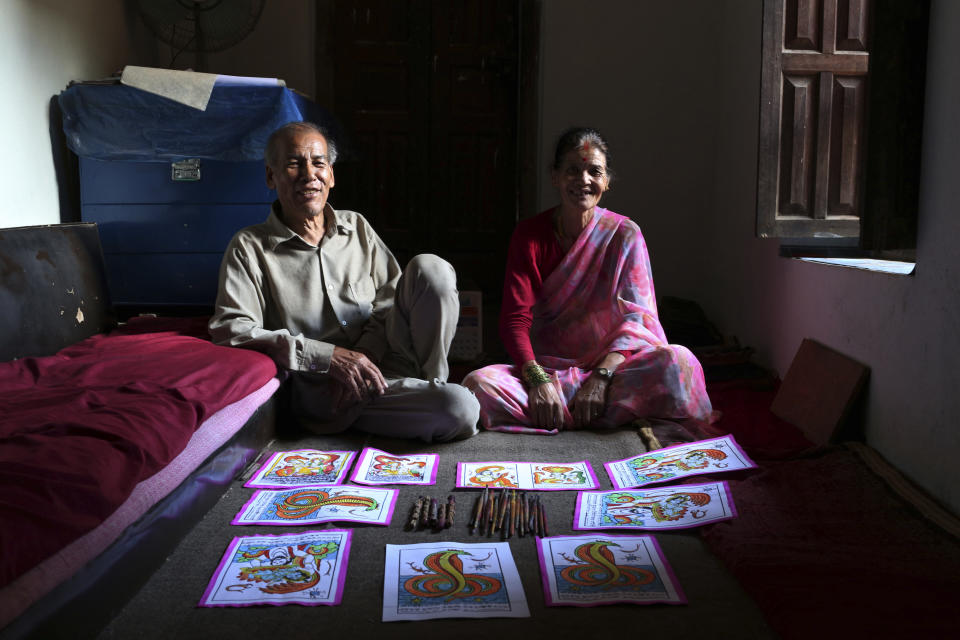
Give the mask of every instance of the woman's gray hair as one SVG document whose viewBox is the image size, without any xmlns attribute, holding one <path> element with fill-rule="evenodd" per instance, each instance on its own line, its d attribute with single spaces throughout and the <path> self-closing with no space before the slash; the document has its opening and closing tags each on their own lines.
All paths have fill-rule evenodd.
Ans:
<svg viewBox="0 0 960 640">
<path fill-rule="evenodd" d="M 272 167 L 276 165 L 276 155 L 281 141 L 293 133 L 308 132 L 315 133 L 323 136 L 327 144 L 328 163 L 332 165 L 337 161 L 337 149 L 336 144 L 328 129 L 320 125 L 306 121 L 293 121 L 282 126 L 271 133 L 265 146 L 264 157 L 266 164 Z"/>
<path fill-rule="evenodd" d="M 604 154 L 608 178 L 612 179 L 613 175 L 611 167 L 611 156 L 608 143 L 604 137 L 597 129 L 586 127 L 571 127 L 561 134 L 557 142 L 552 168 L 556 171 L 560 169 L 565 155 L 572 150 L 580 148 L 586 143 L 590 146 L 594 146 Z"/>
</svg>

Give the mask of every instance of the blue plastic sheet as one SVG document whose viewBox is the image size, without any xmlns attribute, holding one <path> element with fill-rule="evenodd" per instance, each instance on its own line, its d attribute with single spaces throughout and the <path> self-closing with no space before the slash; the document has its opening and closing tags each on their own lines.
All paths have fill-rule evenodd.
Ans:
<svg viewBox="0 0 960 640">
<path fill-rule="evenodd" d="M 63 117 L 63 127 L 68 147 L 79 156 L 101 160 L 149 161 L 168 161 L 172 159 L 193 158 L 232 161 L 262 160 L 266 141 L 273 130 L 291 121 L 308 120 L 326 127 L 342 149 L 342 129 L 326 110 L 289 89 L 279 86 L 214 86 L 206 111 L 200 111 L 169 99 L 125 85 L 77 84 L 60 93 L 59 102 Z"/>
</svg>

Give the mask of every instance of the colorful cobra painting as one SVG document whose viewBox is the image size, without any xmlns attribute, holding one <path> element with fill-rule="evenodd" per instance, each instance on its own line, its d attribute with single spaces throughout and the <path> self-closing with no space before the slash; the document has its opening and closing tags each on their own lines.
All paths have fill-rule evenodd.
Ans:
<svg viewBox="0 0 960 640">
<path fill-rule="evenodd" d="M 599 537 L 587 535 L 538 538 L 537 543 L 547 606 L 592 606 L 617 603 L 651 604 L 656 603 L 681 604 L 687 602 L 655 539 L 650 536 L 607 536 Z"/>
<path fill-rule="evenodd" d="M 416 620 L 450 617 L 528 617 L 529 613 L 517 570 L 508 543 L 466 544 L 440 542 L 411 545 L 387 545 L 384 586 L 383 621 Z"/>
<path fill-rule="evenodd" d="M 646 485 L 667 482 L 694 475 L 734 471 L 753 468 L 757 466 L 738 445 L 731 434 L 720 438 L 683 444 L 653 451 L 621 460 L 605 463 L 605 467 L 614 487 L 619 489 L 638 487 Z"/>
<path fill-rule="evenodd" d="M 283 526 L 329 522 L 357 522 L 369 524 L 389 525 L 395 506 L 398 491 L 392 489 L 341 485 L 326 486 L 280 491 L 258 490 L 242 508 L 231 524 L 238 525 L 262 524 Z"/>
</svg>

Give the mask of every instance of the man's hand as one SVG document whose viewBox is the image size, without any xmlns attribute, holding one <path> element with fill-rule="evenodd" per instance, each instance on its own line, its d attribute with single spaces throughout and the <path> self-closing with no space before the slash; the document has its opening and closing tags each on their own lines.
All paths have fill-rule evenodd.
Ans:
<svg viewBox="0 0 960 640">
<path fill-rule="evenodd" d="M 358 351 L 354 351 L 337 346 L 332 355 L 328 373 L 336 380 L 341 383 L 345 393 L 340 400 L 340 404 L 360 402 L 368 398 L 381 395 L 386 389 L 386 382 L 377 366 L 365 355 Z"/>
</svg>

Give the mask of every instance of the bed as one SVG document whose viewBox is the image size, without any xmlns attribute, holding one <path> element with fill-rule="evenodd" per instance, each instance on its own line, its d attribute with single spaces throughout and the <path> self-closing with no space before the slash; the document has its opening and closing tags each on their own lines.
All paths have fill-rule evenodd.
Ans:
<svg viewBox="0 0 960 640">
<path fill-rule="evenodd" d="M 279 385 L 276 367 L 268 357 L 255 352 L 215 346 L 207 339 L 204 318 L 177 319 L 133 318 L 119 327 L 113 320 L 96 224 L 68 224 L 0 230 L 0 486 L 0 637 L 51 637 L 65 631 L 75 638 L 102 625 L 149 576 L 176 543 L 214 503 L 236 474 L 250 463 L 274 435 L 275 410 L 272 398 Z"/>
</svg>

